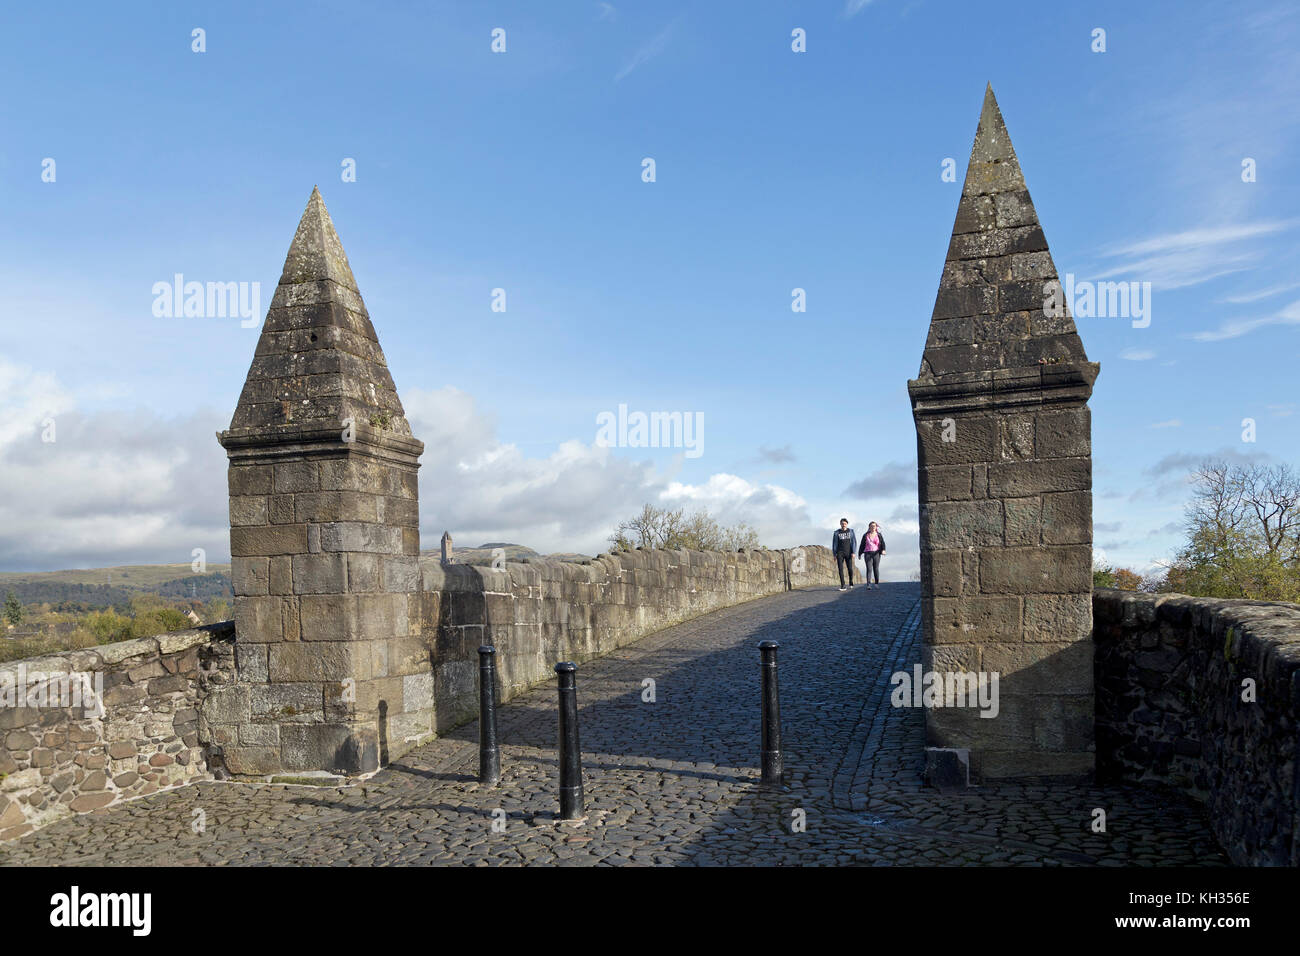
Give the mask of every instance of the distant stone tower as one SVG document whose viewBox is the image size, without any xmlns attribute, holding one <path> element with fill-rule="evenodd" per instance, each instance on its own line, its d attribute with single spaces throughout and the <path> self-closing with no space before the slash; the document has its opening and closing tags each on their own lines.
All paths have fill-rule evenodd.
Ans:
<svg viewBox="0 0 1300 956">
<path fill-rule="evenodd" d="M 923 630 L 926 668 L 939 672 L 997 672 L 1001 710 L 991 719 L 970 708 L 926 709 L 927 746 L 931 776 L 941 778 L 968 759 L 972 781 L 1038 776 L 1084 778 L 1094 771 L 1091 617 L 1092 502 L 1089 397 L 1100 366 L 1088 360 L 1067 306 L 1057 311 L 1050 292 L 1058 276 L 991 87 L 987 88 L 918 378 L 908 383 L 918 438 Z"/>
<path fill-rule="evenodd" d="M 424 444 L 414 439 L 346 256 L 319 192 L 314 189 L 291 244 L 230 429 L 217 436 L 228 453 L 232 568 L 234 586 L 238 683 L 209 698 L 202 716 L 229 772 L 248 775 L 313 770 L 359 773 L 377 769 L 390 738 L 400 752 L 431 731 L 432 691 L 427 655 L 418 639 L 419 555 L 417 468 Z"/>
</svg>

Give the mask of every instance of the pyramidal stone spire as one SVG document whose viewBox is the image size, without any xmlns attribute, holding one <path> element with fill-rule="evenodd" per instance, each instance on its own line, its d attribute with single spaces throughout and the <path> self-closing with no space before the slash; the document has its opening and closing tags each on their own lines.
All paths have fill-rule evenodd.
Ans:
<svg viewBox="0 0 1300 956">
<path fill-rule="evenodd" d="M 932 317 L 918 380 L 935 381 L 951 375 L 981 375 L 996 370 L 1088 362 L 1060 286 L 1057 272 L 991 85 L 986 88 L 981 114 Z"/>
<path fill-rule="evenodd" d="M 232 423 L 231 430 L 299 425 L 336 425 L 341 431 L 347 422 L 366 424 L 399 437 L 412 434 L 345 252 L 318 189 L 314 188 L 293 238 Z"/>
<path fill-rule="evenodd" d="M 228 455 L 231 573 L 234 595 L 237 680 L 207 698 L 201 715 L 213 742 L 212 760 L 235 776 L 255 778 L 285 772 L 367 773 L 432 733 L 432 685 L 427 676 L 428 651 L 419 640 L 420 603 L 418 470 L 423 444 L 413 437 L 345 254 L 319 192 L 313 190 L 290 247 L 230 429 L 217 435 Z"/>
<path fill-rule="evenodd" d="M 1056 270 L 991 86 L 987 89 L 918 375 L 908 386 L 917 430 L 923 660 L 925 668 L 945 679 L 957 673 L 997 682 L 997 713 L 964 705 L 926 709 L 927 779 L 940 787 L 1007 778 L 1088 778 L 1094 770 L 1091 586 L 1092 505 L 1089 397 L 1100 367 L 1088 359 L 1060 289 Z"/>
</svg>

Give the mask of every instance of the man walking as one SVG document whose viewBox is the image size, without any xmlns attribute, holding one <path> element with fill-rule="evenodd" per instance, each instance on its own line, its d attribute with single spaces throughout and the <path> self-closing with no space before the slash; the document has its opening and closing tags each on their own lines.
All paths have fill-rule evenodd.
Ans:
<svg viewBox="0 0 1300 956">
<path fill-rule="evenodd" d="M 848 518 L 842 518 L 840 522 L 840 528 L 833 533 L 832 551 L 835 556 L 841 584 L 840 591 L 846 590 L 845 583 L 845 568 L 848 568 L 848 588 L 853 587 L 853 574 L 857 542 L 855 533 L 849 525 Z"/>
</svg>

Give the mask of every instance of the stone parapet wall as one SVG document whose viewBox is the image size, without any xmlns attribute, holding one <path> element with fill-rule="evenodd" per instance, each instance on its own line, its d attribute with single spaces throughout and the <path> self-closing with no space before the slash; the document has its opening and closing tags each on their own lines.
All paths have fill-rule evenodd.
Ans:
<svg viewBox="0 0 1300 956">
<path fill-rule="evenodd" d="M 93 692 L 77 697 L 78 706 L 27 706 L 28 686 L 19 705 L 0 708 L 0 839 L 12 839 L 68 814 L 99 809 L 120 800 L 227 774 L 263 778 L 274 773 L 330 770 L 304 742 L 338 710 L 375 712 L 381 760 L 385 763 L 477 714 L 478 646 L 495 644 L 502 701 L 553 675 L 558 660 L 587 661 L 657 630 L 732 605 L 793 588 L 837 583 L 834 561 L 827 547 L 811 546 L 787 550 L 742 552 L 640 551 L 599 557 L 588 564 L 543 560 L 492 568 L 425 562 L 418 594 L 420 638 L 387 641 L 363 679 L 348 686 L 360 699 L 342 701 L 343 688 L 314 679 L 267 683 L 265 642 L 236 640 L 234 621 L 0 666 L 0 692 L 35 675 L 90 674 Z M 251 747 L 277 751 L 265 770 L 240 763 Z"/>
<path fill-rule="evenodd" d="M 208 682 L 232 671 L 234 624 L 224 623 L 0 665 L 0 840 L 15 838 L 69 814 L 98 809 L 119 801 L 211 777 L 200 732 L 199 709 Z"/>
<path fill-rule="evenodd" d="M 1300 606 L 1103 590 L 1093 595 L 1098 778 L 1167 783 L 1205 802 L 1216 836 L 1236 864 L 1243 865 L 1300 865 L 1300 779 Z M 1247 680 L 1253 681 L 1253 701 L 1243 699 Z"/>
<path fill-rule="evenodd" d="M 647 634 L 718 609 L 792 588 L 837 583 L 834 559 L 826 547 L 810 546 L 795 549 L 718 552 L 644 550 L 601 556 L 586 565 L 541 559 L 496 570 L 479 566 L 424 564 L 421 626 L 433 663 L 434 730 L 441 732 L 476 715 L 478 646 L 495 645 L 501 699 L 505 700 L 537 682 L 553 678 L 554 664 L 566 660 L 581 662 L 610 652 Z M 389 732 L 390 749 L 401 734 Z"/>
</svg>

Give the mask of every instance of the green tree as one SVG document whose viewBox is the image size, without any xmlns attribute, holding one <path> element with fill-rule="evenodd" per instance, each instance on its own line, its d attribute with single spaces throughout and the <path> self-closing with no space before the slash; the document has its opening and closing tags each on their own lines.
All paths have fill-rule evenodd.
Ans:
<svg viewBox="0 0 1300 956">
<path fill-rule="evenodd" d="M 14 626 L 21 624 L 23 617 L 23 609 L 14 591 L 9 590 L 5 599 L 3 609 L 4 616 L 8 623 Z"/>
<path fill-rule="evenodd" d="M 1160 590 L 1213 597 L 1295 602 L 1300 601 L 1300 476 L 1290 466 L 1232 465 L 1212 459 L 1203 463 L 1193 475 L 1193 495 L 1186 512 L 1187 539 L 1159 585 Z"/>
</svg>

